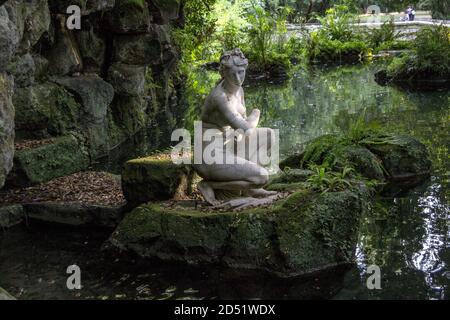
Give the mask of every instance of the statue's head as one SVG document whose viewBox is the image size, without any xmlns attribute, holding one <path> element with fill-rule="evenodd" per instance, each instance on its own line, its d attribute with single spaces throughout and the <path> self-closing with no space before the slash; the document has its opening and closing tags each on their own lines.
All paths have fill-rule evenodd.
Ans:
<svg viewBox="0 0 450 320">
<path fill-rule="evenodd" d="M 220 60 L 220 73 L 223 79 L 235 85 L 241 86 L 245 80 L 246 70 L 248 66 L 248 61 L 240 49 L 235 49 L 228 51 L 224 52 Z"/>
</svg>

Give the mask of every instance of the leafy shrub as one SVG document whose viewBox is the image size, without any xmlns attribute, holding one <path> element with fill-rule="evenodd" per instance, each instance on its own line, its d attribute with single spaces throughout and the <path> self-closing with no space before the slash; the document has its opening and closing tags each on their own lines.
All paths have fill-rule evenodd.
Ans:
<svg viewBox="0 0 450 320">
<path fill-rule="evenodd" d="M 442 25 L 435 27 L 427 27 L 418 32 L 415 42 L 415 66 L 418 70 L 423 72 L 430 71 L 441 75 L 450 74 L 450 29 Z"/>
<path fill-rule="evenodd" d="M 402 56 L 394 58 L 387 68 L 387 74 L 389 78 L 396 79 L 426 77 L 430 75 L 445 76 L 450 76 L 450 36 L 449 29 L 444 26 L 439 26 L 435 27 L 427 27 L 418 32 L 411 53 L 404 53 Z"/>
<path fill-rule="evenodd" d="M 363 40 L 363 35 L 355 31 L 351 24 L 354 20 L 354 15 L 350 13 L 347 6 L 341 5 L 336 5 L 332 8 L 327 10 L 325 17 L 319 17 L 318 19 L 323 26 L 317 31 L 312 32 L 307 39 L 307 49 L 309 60 L 328 61 L 338 61 L 351 62 L 361 60 L 366 56 L 369 51 L 368 42 Z"/>
<path fill-rule="evenodd" d="M 382 45 L 385 49 L 387 46 L 387 44 L 393 44 L 401 36 L 401 32 L 395 30 L 395 25 L 392 19 L 390 21 L 383 23 L 381 27 L 372 29 L 368 32 L 367 37 L 369 41 L 370 47 L 374 49 L 375 51 L 379 51 Z"/>
</svg>

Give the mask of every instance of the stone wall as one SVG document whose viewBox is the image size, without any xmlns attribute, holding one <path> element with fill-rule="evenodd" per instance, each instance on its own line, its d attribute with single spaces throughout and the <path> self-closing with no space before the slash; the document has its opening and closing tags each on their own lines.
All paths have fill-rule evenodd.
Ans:
<svg viewBox="0 0 450 320">
<path fill-rule="evenodd" d="M 16 141 L 55 138 L 66 136 L 75 137 L 83 150 L 87 150 L 89 160 L 87 165 L 100 158 L 157 119 L 162 127 L 169 127 L 173 113 L 177 106 L 179 82 L 176 76 L 176 66 L 178 54 L 171 42 L 170 31 L 181 20 L 180 0 L 163 1 L 155 0 L 95 0 L 91 1 L 77 0 L 7 0 L 0 3 L 0 116 L 0 186 L 11 167 L 14 149 L 12 145 L 15 131 Z M 70 30 L 66 27 L 67 7 L 74 4 L 81 6 L 81 30 Z M 27 171 L 25 167 L 13 169 Z"/>
</svg>

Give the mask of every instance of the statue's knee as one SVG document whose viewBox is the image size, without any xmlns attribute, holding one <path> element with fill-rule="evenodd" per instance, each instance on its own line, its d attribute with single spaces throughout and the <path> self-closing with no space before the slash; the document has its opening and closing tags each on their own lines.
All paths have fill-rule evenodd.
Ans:
<svg viewBox="0 0 450 320">
<path fill-rule="evenodd" d="M 249 178 L 249 181 L 256 186 L 262 186 L 268 183 L 269 179 L 269 176 L 267 171 L 265 169 L 263 173 L 262 171 L 260 174 Z"/>
</svg>

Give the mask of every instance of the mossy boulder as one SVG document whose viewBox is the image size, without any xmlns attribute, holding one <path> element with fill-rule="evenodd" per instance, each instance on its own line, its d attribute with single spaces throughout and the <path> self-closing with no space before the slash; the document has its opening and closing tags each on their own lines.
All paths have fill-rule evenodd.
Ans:
<svg viewBox="0 0 450 320">
<path fill-rule="evenodd" d="M 170 155 L 162 154 L 131 160 L 126 162 L 122 175 L 122 187 L 124 195 L 130 206 L 134 206 L 150 201 L 166 200 L 174 198 L 179 198 L 191 192 L 194 175 L 192 168 L 184 165 L 177 165 L 172 162 Z"/>
<path fill-rule="evenodd" d="M 425 145 L 413 137 L 407 136 L 387 136 L 381 139 L 367 139 L 360 142 L 356 142 L 333 135 L 325 135 L 315 139 L 309 143 L 303 152 L 293 154 L 279 164 L 281 168 L 303 168 L 312 165 L 322 165 L 326 163 L 332 170 L 340 171 L 345 167 L 353 167 L 362 177 L 372 180 L 376 180 L 380 182 L 399 182 L 408 180 L 417 182 L 421 181 L 430 174 L 431 164 L 429 153 Z"/>
<path fill-rule="evenodd" d="M 175 20 L 181 17 L 181 6 L 182 0 L 151 0 L 151 7 L 153 15 L 157 17 L 160 23 L 166 23 L 172 20 Z"/>
<path fill-rule="evenodd" d="M 361 174 L 365 177 L 369 179 L 373 179 L 381 181 L 385 180 L 384 174 L 382 166 L 382 160 L 377 157 L 366 148 L 362 146 L 356 145 L 348 145 L 346 146 L 336 145 L 328 152 L 334 156 L 334 165 L 336 169 L 342 168 L 349 164 L 354 166 L 355 170 Z"/>
<path fill-rule="evenodd" d="M 40 136 L 42 132 L 58 135 L 63 135 L 76 128 L 81 116 L 80 111 L 81 106 L 78 104 L 73 95 L 60 86 L 50 82 L 47 82 L 27 87 L 16 89 L 13 97 L 13 101 L 16 108 L 16 130 L 30 137 L 36 136 Z"/>
<path fill-rule="evenodd" d="M 425 145 L 416 139 L 410 136 L 397 136 L 393 139 L 383 144 L 371 144 L 366 147 L 381 160 L 385 169 L 389 175 L 389 179 L 395 181 L 400 181 L 419 178 L 429 175 L 431 170 L 431 162 L 429 153 Z"/>
<path fill-rule="evenodd" d="M 91 73 L 102 74 L 105 62 L 106 44 L 105 34 L 102 31 L 102 19 L 97 15 L 91 15 L 83 18 L 82 29 L 73 34 L 78 46 L 79 52 L 83 61 L 83 73 Z"/>
<path fill-rule="evenodd" d="M 124 64 L 116 63 L 109 68 L 108 75 L 108 80 L 115 90 L 116 94 L 127 96 L 143 96 L 145 91 L 145 80 L 146 68 L 142 66 L 128 65 Z"/>
<path fill-rule="evenodd" d="M 15 23 L 14 18 L 11 14 L 7 9 L 6 5 L 0 7 L 0 43 L 2 44 L 0 47 L 0 70 L 4 71 L 3 70 L 7 67 L 14 57 L 14 56 L 17 51 L 20 40 L 22 35 L 18 27 Z"/>
<path fill-rule="evenodd" d="M 97 159 L 108 154 L 109 150 L 108 133 L 108 123 L 107 114 L 108 108 L 113 100 L 115 92 L 112 86 L 97 75 L 84 75 L 77 77 L 55 77 L 51 80 L 62 86 L 76 97 L 80 103 L 82 107 L 80 111 L 80 116 L 81 130 L 87 138 L 91 157 Z"/>
<path fill-rule="evenodd" d="M 220 263 L 232 268 L 261 271 L 263 270 L 284 277 L 296 276 L 326 269 L 351 262 L 356 244 L 359 220 L 367 202 L 367 194 L 361 190 L 319 194 L 300 188 L 288 198 L 277 202 L 269 207 L 244 210 L 240 212 L 206 212 L 196 208 L 195 202 L 191 201 L 177 203 L 161 202 L 142 205 L 126 215 L 113 234 L 110 241 L 115 247 L 132 251 L 143 257 L 174 261 L 179 261 L 194 265 L 213 263 Z"/>
<path fill-rule="evenodd" d="M 143 97 L 135 96 L 128 96 L 116 95 L 112 104 L 111 108 L 112 116 L 115 122 L 121 129 L 127 137 L 131 137 L 145 126 L 146 122 L 145 104 L 145 100 Z M 109 128 L 110 132 L 113 128 Z"/>
<path fill-rule="evenodd" d="M 31 54 L 28 53 L 22 56 L 16 56 L 14 60 L 10 64 L 7 68 L 8 72 L 14 76 L 15 87 L 22 87 L 29 86 L 33 84 L 35 80 L 35 76 L 36 68 L 34 60 Z"/>
<path fill-rule="evenodd" d="M 21 150 L 15 153 L 13 170 L 8 177 L 9 184 L 16 186 L 27 186 L 51 180 L 58 177 L 67 175 L 84 170 L 89 166 L 89 157 L 83 145 L 72 135 L 57 138 L 54 142 L 34 148 Z"/>
<path fill-rule="evenodd" d="M 272 177 L 271 178 L 269 184 L 270 185 L 274 184 L 289 183 L 305 182 L 313 173 L 313 172 L 309 170 L 299 169 L 287 169 Z"/>
</svg>

